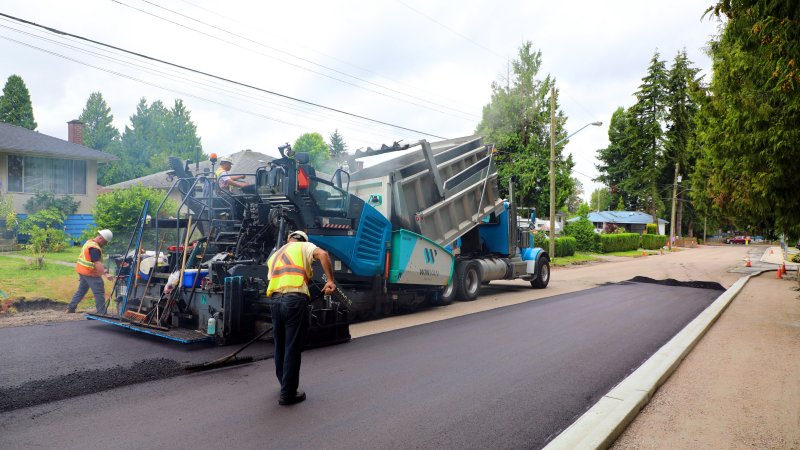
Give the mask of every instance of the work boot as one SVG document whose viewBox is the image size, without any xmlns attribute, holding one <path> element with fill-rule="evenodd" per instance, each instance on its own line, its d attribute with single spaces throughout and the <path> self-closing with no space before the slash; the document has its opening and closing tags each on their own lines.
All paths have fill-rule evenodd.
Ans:
<svg viewBox="0 0 800 450">
<path fill-rule="evenodd" d="M 66 311 L 68 313 L 74 313 L 76 312 L 75 308 L 72 308 L 68 307 Z"/>
<path fill-rule="evenodd" d="M 284 398 L 279 399 L 279 405 L 287 406 L 302 402 L 306 399 L 306 394 L 302 391 L 298 391 L 294 396 L 287 399 L 282 399 Z"/>
</svg>

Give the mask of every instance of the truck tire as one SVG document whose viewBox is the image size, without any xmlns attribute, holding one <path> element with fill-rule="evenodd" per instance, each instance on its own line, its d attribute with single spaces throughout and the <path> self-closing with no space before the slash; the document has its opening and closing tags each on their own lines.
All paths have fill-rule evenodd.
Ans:
<svg viewBox="0 0 800 450">
<path fill-rule="evenodd" d="M 435 305 L 438 306 L 442 306 L 451 304 L 456 298 L 456 288 L 454 285 L 456 282 L 456 275 L 454 274 L 452 278 L 450 283 L 441 290 L 438 301 Z"/>
<path fill-rule="evenodd" d="M 543 256 L 536 264 L 536 278 L 535 278 L 529 282 L 533 288 L 541 289 L 546 288 L 549 283 L 550 277 L 550 272 L 549 259 Z"/>
<path fill-rule="evenodd" d="M 457 297 L 463 301 L 474 301 L 478 296 L 481 284 L 481 278 L 478 264 L 474 261 L 463 261 L 458 263 L 456 270 L 457 277 L 454 283 L 457 289 Z"/>
</svg>

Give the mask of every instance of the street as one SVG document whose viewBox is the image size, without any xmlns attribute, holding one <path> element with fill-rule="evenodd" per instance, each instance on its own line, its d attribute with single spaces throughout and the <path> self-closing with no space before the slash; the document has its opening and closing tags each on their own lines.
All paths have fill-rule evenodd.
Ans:
<svg viewBox="0 0 800 450">
<path fill-rule="evenodd" d="M 275 400 L 277 389 L 270 360 L 215 372 L 168 378 L 2 413 L 0 445 L 8 446 L 58 445 L 63 447 L 110 446 L 128 448 L 147 446 L 189 447 L 233 444 L 244 448 L 284 447 L 539 447 L 553 437 L 631 371 L 705 307 L 720 291 L 639 283 L 601 286 L 637 276 L 727 283 L 739 277 L 725 270 L 737 266 L 748 249 L 719 247 L 555 271 L 550 288 L 543 290 L 490 288 L 479 300 L 353 326 L 354 337 L 388 329 L 393 322 L 397 331 L 356 339 L 348 344 L 305 352 L 301 384 L 309 393 L 309 401 L 292 408 L 279 408 Z M 91 360 L 112 367 L 135 358 L 171 357 L 156 342 L 141 344 L 130 341 L 119 362 L 93 355 L 85 333 L 76 345 L 86 354 L 72 356 L 72 361 Z M 48 373 L 69 379 L 70 361 L 46 355 L 29 381 Z M 483 312 L 446 319 L 468 307 Z M 405 321 L 414 320 L 425 325 L 403 328 Z M 196 361 L 196 355 L 182 354 L 183 361 Z M 147 352 L 130 352 L 138 346 L 148 347 Z M 25 379 L 26 374 L 16 372 L 11 379 Z M 547 299 L 531 302 L 520 302 L 534 297 Z M 108 339 L 109 332 L 92 330 Z"/>
</svg>

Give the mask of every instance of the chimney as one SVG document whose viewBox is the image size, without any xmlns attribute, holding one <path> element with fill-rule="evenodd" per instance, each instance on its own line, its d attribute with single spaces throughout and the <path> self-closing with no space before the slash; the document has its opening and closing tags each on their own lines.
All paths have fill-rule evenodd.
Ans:
<svg viewBox="0 0 800 450">
<path fill-rule="evenodd" d="M 83 122 L 77 119 L 68 122 L 68 141 L 79 145 L 83 145 Z"/>
</svg>

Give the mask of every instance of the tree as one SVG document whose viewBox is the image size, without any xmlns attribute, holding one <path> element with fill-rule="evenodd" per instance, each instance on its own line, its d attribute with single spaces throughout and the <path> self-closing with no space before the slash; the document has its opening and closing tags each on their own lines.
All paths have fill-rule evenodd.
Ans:
<svg viewBox="0 0 800 450">
<path fill-rule="evenodd" d="M 662 122 L 666 116 L 666 105 L 667 93 L 666 89 L 667 75 L 664 61 L 659 59 L 660 54 L 656 51 L 651 59 L 647 74 L 642 80 L 639 90 L 635 94 L 637 101 L 629 110 L 630 118 L 633 125 L 634 137 L 630 151 L 629 157 L 633 159 L 633 169 L 629 174 L 628 193 L 634 193 L 643 200 L 647 208 L 651 211 L 653 223 L 657 223 L 658 217 L 658 210 L 663 208 L 658 186 L 658 176 L 664 151 Z"/>
<path fill-rule="evenodd" d="M 688 183 L 689 169 L 695 165 L 696 157 L 690 150 L 690 144 L 695 138 L 695 116 L 698 110 L 698 106 L 694 99 L 691 90 L 699 87 L 696 77 L 699 70 L 692 67 L 684 49 L 677 54 L 668 75 L 667 92 L 666 102 L 668 111 L 666 118 L 667 127 L 664 145 L 665 150 L 664 157 L 665 162 L 659 178 L 659 184 L 667 187 L 662 197 L 671 198 L 673 194 L 673 185 L 676 176 L 680 176 Z M 677 192 L 677 207 L 675 225 L 675 236 L 682 236 L 682 225 L 685 210 L 690 218 L 694 217 L 692 209 L 688 203 L 683 201 L 683 189 Z M 692 227 L 690 226 L 688 235 L 692 236 Z M 678 173 L 673 170 L 677 163 Z"/>
<path fill-rule="evenodd" d="M 195 126 L 191 120 L 190 114 L 181 100 L 176 100 L 172 109 L 167 109 L 160 100 L 148 105 L 146 99 L 142 98 L 138 103 L 135 114 L 130 117 L 131 126 L 126 126 L 119 145 L 110 145 L 107 151 L 118 156 L 120 160 L 101 169 L 98 182 L 104 185 L 108 185 L 158 172 L 167 169 L 167 156 L 174 156 L 184 159 L 196 160 L 196 152 L 200 144 L 200 139 L 197 135 Z M 201 152 L 201 158 L 206 157 Z"/>
<path fill-rule="evenodd" d="M 705 177 L 704 192 L 721 212 L 742 225 L 768 229 L 774 226 L 777 231 L 793 236 L 800 236 L 800 197 L 790 185 L 800 171 L 800 126 L 800 72 L 797 68 L 800 57 L 800 10 L 795 2 L 782 2 L 762 0 L 721 0 L 708 10 L 725 24 L 721 34 L 710 46 L 713 63 L 713 76 L 707 105 L 701 110 L 702 128 L 698 129 L 702 163 L 697 165 Z"/>
<path fill-rule="evenodd" d="M 29 92 L 22 78 L 17 75 L 12 75 L 8 78 L 3 90 L 3 94 L 0 98 L 0 122 L 20 126 L 32 130 L 37 129 L 37 124 L 34 119 L 31 100 Z"/>
<path fill-rule="evenodd" d="M 631 163 L 628 159 L 635 137 L 629 119 L 628 113 L 623 107 L 619 107 L 611 116 L 608 134 L 609 146 L 598 151 L 597 159 L 602 163 L 595 165 L 600 173 L 598 180 L 609 186 L 609 192 L 611 196 L 608 201 L 609 205 L 619 202 L 632 205 L 636 210 L 641 202 L 637 196 L 628 193 L 626 184 L 629 183 L 629 174 L 631 170 L 636 170 L 636 167 L 631 167 Z"/>
<path fill-rule="evenodd" d="M 567 201 L 567 211 L 571 213 L 577 212 L 579 207 L 583 204 L 582 196 L 584 192 L 582 183 L 578 179 L 573 178 L 573 190 Z"/>
<path fill-rule="evenodd" d="M 595 189 L 590 196 L 589 210 L 604 211 L 609 210 L 613 200 L 611 192 L 609 189 L 604 187 L 605 188 Z"/>
<path fill-rule="evenodd" d="M 78 119 L 84 123 L 83 136 L 83 144 L 90 148 L 102 151 L 106 151 L 109 147 L 120 139 L 120 133 L 113 125 L 113 116 L 109 107 L 100 92 L 93 92 L 89 97 L 83 110 Z"/>
<path fill-rule="evenodd" d="M 330 155 L 331 159 L 335 159 L 347 153 L 347 146 L 342 136 L 338 131 L 337 128 L 330 137 Z"/>
<path fill-rule="evenodd" d="M 310 156 L 312 165 L 316 167 L 321 167 L 324 162 L 330 159 L 330 150 L 321 134 L 315 132 L 313 133 L 306 133 L 300 136 L 295 142 L 292 148 L 295 152 L 307 152 Z"/>
<path fill-rule="evenodd" d="M 541 52 L 533 49 L 529 41 L 520 46 L 517 59 L 512 61 L 509 77 L 505 82 L 492 82 L 492 101 L 483 108 L 482 119 L 476 130 L 501 151 L 496 155 L 501 189 L 504 194 L 510 177 L 515 175 L 517 196 L 520 205 L 533 206 L 543 217 L 549 209 L 550 109 L 550 92 L 556 81 L 549 76 L 542 80 L 537 78 L 541 63 Z M 563 158 L 563 143 L 556 148 L 556 209 L 563 209 L 574 190 L 574 180 L 571 175 L 574 164 L 571 154 Z M 564 127 L 566 118 L 558 106 L 556 89 L 556 141 L 566 137 Z"/>
</svg>

